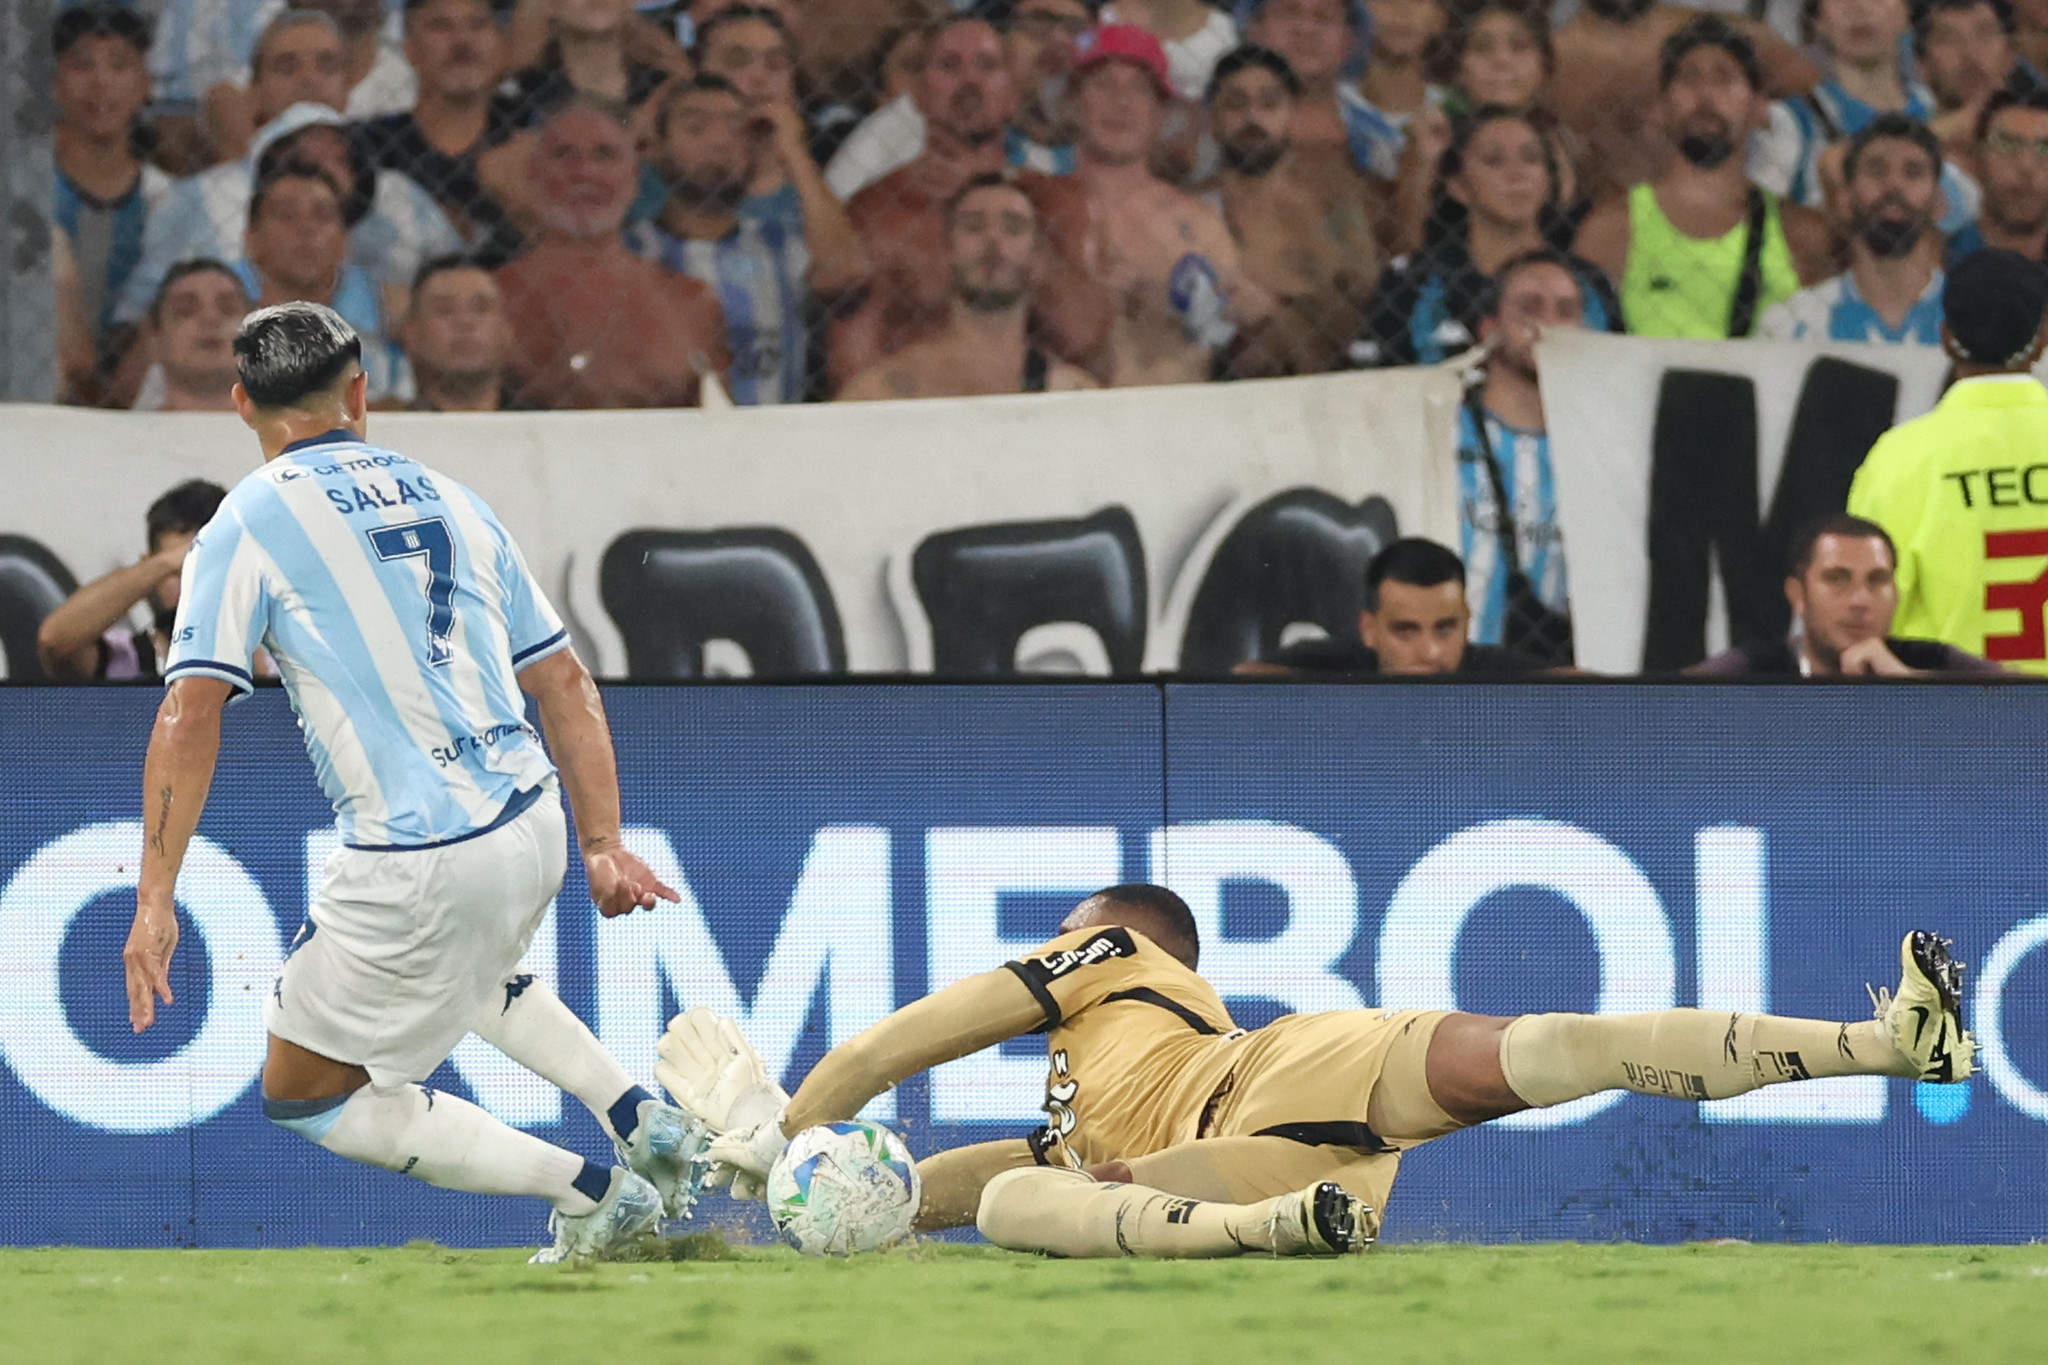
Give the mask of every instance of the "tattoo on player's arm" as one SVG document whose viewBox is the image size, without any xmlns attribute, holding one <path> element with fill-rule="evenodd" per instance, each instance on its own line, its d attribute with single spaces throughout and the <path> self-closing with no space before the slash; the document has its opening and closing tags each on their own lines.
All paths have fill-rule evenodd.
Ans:
<svg viewBox="0 0 2048 1365">
<path fill-rule="evenodd" d="M 169 785 L 163 785 L 159 791 L 159 811 L 156 826 L 149 837 L 150 847 L 161 856 L 165 851 L 164 838 L 168 823 L 173 799 L 173 788 Z"/>
</svg>

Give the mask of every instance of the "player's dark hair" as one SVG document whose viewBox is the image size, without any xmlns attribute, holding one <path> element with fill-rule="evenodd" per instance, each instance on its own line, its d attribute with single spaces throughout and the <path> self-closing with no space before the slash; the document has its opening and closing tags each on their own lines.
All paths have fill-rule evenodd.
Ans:
<svg viewBox="0 0 2048 1365">
<path fill-rule="evenodd" d="M 465 253 L 449 253 L 430 258 L 421 265 L 414 275 L 411 285 L 412 294 L 416 297 L 419 291 L 436 276 L 444 273 L 473 270 L 489 272 L 489 267 L 476 257 Z"/>
<path fill-rule="evenodd" d="M 122 40 L 146 57 L 152 41 L 152 26 L 148 18 L 134 10 L 108 3 L 89 3 L 65 8 L 56 17 L 52 26 L 53 54 L 60 57 L 79 41 L 89 37 L 108 37 Z"/>
<path fill-rule="evenodd" d="M 2048 113 L 2048 92 L 2033 87 L 2017 90 L 2009 86 L 1995 91 L 1987 100 L 1976 122 L 1975 139 L 1979 144 L 1987 140 L 1992 125 L 1997 116 L 2007 110 L 2015 108 Z"/>
<path fill-rule="evenodd" d="M 212 519 L 227 494 L 223 487 L 206 480 L 192 479 L 175 486 L 152 503 L 146 514 L 147 546 L 154 553 L 165 535 L 176 533 L 196 534 Z"/>
<path fill-rule="evenodd" d="M 1198 959 L 1200 946 L 1199 933 L 1191 910 L 1180 896 L 1165 887 L 1147 883 L 1127 883 L 1105 888 L 1094 893 L 1088 899 L 1140 912 L 1147 918 L 1151 927 L 1135 926 L 1174 956 L 1181 957 L 1177 949 L 1186 949 L 1185 961 L 1192 968 Z"/>
<path fill-rule="evenodd" d="M 695 27 L 691 45 L 693 55 L 701 57 L 712 36 L 720 27 L 750 20 L 765 23 L 777 32 L 787 47 L 794 48 L 794 39 L 783 17 L 771 9 L 751 4 L 739 3 L 718 10 Z"/>
<path fill-rule="evenodd" d="M 1302 82 L 1284 56 L 1268 47 L 1247 43 L 1228 52 L 1218 59 L 1204 93 L 1204 105 L 1213 105 L 1224 86 L 1239 74 L 1251 69 L 1262 69 L 1272 74 L 1295 100 L 1299 100 L 1303 93 Z"/>
<path fill-rule="evenodd" d="M 1465 565 L 1456 553 L 1435 541 L 1419 537 L 1405 537 L 1394 541 L 1381 550 L 1367 565 L 1364 584 L 1364 610 L 1371 612 L 1379 611 L 1382 585 L 1388 581 L 1425 588 L 1455 581 L 1462 587 L 1466 581 Z"/>
<path fill-rule="evenodd" d="M 2048 305 L 2048 272 L 2042 265 L 2011 251 L 1983 248 L 1966 256 L 1947 272 L 1943 290 L 1945 342 L 1953 360 L 2005 369 L 2020 368 L 2035 346 Z"/>
<path fill-rule="evenodd" d="M 193 275 L 204 273 L 217 273 L 231 281 L 247 303 L 248 299 L 247 287 L 233 269 L 219 259 L 211 257 L 197 257 L 180 260 L 168 268 L 151 301 L 147 315 L 152 326 L 160 322 L 163 306 L 172 288 L 181 281 Z"/>
<path fill-rule="evenodd" d="M 1702 14 L 1673 33 L 1664 43 L 1660 53 L 1659 90 L 1668 90 L 1685 58 L 1700 48 L 1717 48 L 1737 62 L 1753 92 L 1765 89 L 1763 72 L 1753 42 L 1716 14 Z"/>
<path fill-rule="evenodd" d="M 360 366 L 362 343 L 354 329 L 329 307 L 311 302 L 290 302 L 257 310 L 245 319 L 233 345 L 239 379 L 253 404 L 260 409 L 288 409 L 332 388 L 353 367 Z"/>
<path fill-rule="evenodd" d="M 1888 532 L 1876 522 L 1844 512 L 1823 514 L 1803 525 L 1794 536 L 1789 547 L 1788 575 L 1796 579 L 1803 579 L 1812 562 L 1820 539 L 1830 535 L 1859 539 L 1874 538 L 1882 541 L 1895 567 L 1897 562 L 1896 547 Z"/>
<path fill-rule="evenodd" d="M 1996 18 L 2002 31 L 2010 36 L 2015 30 L 2014 16 L 2007 0 L 1927 0 L 1919 9 L 1913 24 L 1913 44 L 1916 55 L 1925 57 L 1927 41 L 1934 15 L 1946 13 L 1963 13 L 1982 7 L 1990 9 Z"/>
<path fill-rule="evenodd" d="M 1901 112 L 1891 111 L 1877 116 L 1850 140 L 1844 159 L 1843 174 L 1845 181 L 1852 181 L 1863 153 L 1871 143 L 1884 139 L 1911 142 L 1929 156 L 1936 178 L 1941 175 L 1944 163 L 1943 152 L 1939 140 L 1923 122 Z"/>
</svg>

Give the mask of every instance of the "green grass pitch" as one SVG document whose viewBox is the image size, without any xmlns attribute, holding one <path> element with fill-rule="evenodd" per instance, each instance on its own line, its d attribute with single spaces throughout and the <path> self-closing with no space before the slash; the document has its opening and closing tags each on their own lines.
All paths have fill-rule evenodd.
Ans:
<svg viewBox="0 0 2048 1365">
<path fill-rule="evenodd" d="M 524 1253 L 443 1249 L 123 1252 L 68 1249 L 0 1251 L 0 1360 L 7 1364 L 284 1362 L 288 1365 L 469 1365 L 633 1365 L 672 1361 L 700 1365 L 900 1365 L 904 1362 L 1028 1362 L 1032 1365 L 1254 1365 L 1543 1364 L 1623 1361 L 1882 1365 L 1890 1361 L 2041 1362 L 2048 1359 L 2048 1246 L 1994 1248 L 1797 1246 L 1400 1246 L 1344 1261 L 1058 1262 L 966 1246 L 914 1246 L 845 1261 L 804 1261 L 782 1250 L 726 1249 L 699 1237 L 686 1250 L 712 1258 L 566 1268 L 525 1266 Z"/>
</svg>

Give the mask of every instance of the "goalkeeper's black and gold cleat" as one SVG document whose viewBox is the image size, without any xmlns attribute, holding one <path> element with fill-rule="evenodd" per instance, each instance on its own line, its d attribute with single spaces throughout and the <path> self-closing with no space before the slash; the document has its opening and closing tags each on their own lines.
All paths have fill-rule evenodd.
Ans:
<svg viewBox="0 0 2048 1365">
<path fill-rule="evenodd" d="M 1964 965 L 1950 955 L 1951 942 L 1923 930 L 1906 933 L 1900 948 L 1902 975 L 1896 994 L 1879 988 L 1871 990 L 1881 1031 L 1912 1068 L 1913 1078 L 1930 1083 L 1960 1083 L 1974 1073 L 1975 1041 L 1963 1026 L 1960 1007 Z"/>
<path fill-rule="evenodd" d="M 1372 1206 L 1352 1195 L 1336 1182 L 1323 1182 L 1306 1193 L 1308 1213 L 1320 1254 L 1351 1254 L 1367 1251 L 1375 1243 L 1380 1222 L 1378 1213 Z"/>
</svg>

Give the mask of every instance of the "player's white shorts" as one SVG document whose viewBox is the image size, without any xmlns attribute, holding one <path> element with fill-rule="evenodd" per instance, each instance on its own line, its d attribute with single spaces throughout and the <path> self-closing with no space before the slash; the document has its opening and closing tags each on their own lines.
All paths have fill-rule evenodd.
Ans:
<svg viewBox="0 0 2048 1365">
<path fill-rule="evenodd" d="M 325 883 L 310 908 L 309 922 L 283 964 L 264 1010 L 268 1032 L 329 1059 L 363 1066 L 379 1088 L 424 1080 L 472 1029 L 481 1011 L 497 1002 L 562 882 L 566 867 L 566 821 L 552 778 L 526 810 L 502 826 L 469 839 L 422 850 L 376 851 L 341 848 L 327 862 Z"/>
</svg>

